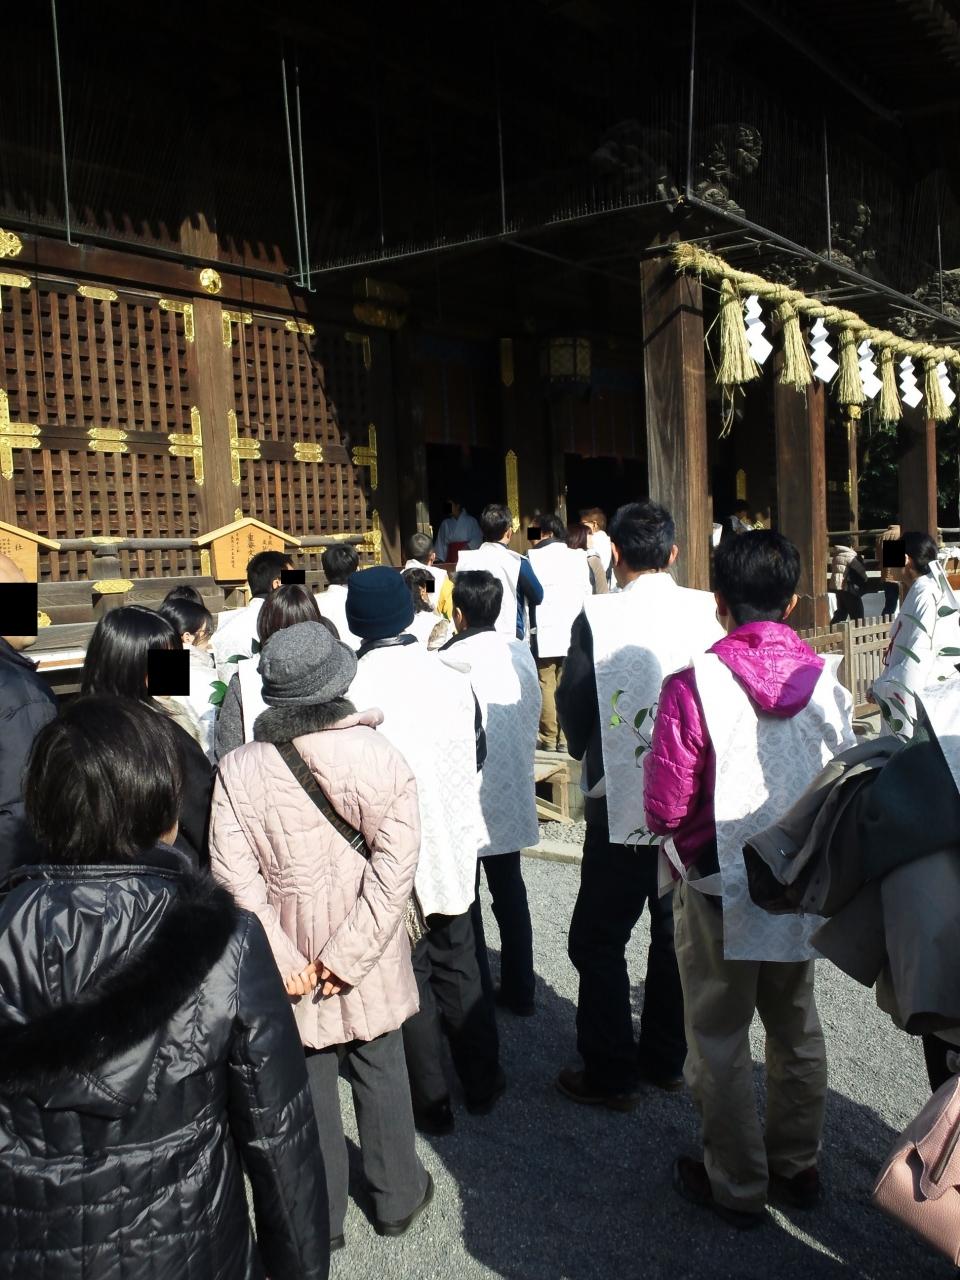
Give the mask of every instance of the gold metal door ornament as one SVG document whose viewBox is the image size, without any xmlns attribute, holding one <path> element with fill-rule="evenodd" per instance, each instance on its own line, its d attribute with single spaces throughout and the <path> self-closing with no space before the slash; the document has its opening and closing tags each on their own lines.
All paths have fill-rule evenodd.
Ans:
<svg viewBox="0 0 960 1280">
<path fill-rule="evenodd" d="M 236 412 L 232 409 L 227 412 L 231 462 L 231 475 L 232 483 L 236 486 L 241 485 L 241 472 L 240 465 L 241 461 L 258 461 L 261 456 L 261 444 L 259 439 L 240 438 L 238 434 L 238 421 Z"/>
<path fill-rule="evenodd" d="M 193 304 L 189 302 L 181 302 L 165 298 L 159 298 L 158 303 L 161 310 L 182 315 L 184 320 L 184 337 L 187 342 L 193 343 L 195 339 L 194 316 Z"/>
<path fill-rule="evenodd" d="M 13 479 L 13 453 L 14 449 L 27 449 L 34 450 L 40 448 L 40 428 L 28 422 L 11 422 L 8 396 L 6 391 L 0 388 L 0 476 L 7 480 Z"/>
<path fill-rule="evenodd" d="M 320 463 L 324 461 L 323 447 L 321 444 L 297 441 L 293 446 L 295 460 L 299 462 Z"/>
<path fill-rule="evenodd" d="M 3 305 L 2 290 L 5 287 L 13 287 L 21 289 L 29 289 L 31 286 L 31 281 L 29 277 L 24 275 L 12 273 L 0 273 L 0 311 Z"/>
<path fill-rule="evenodd" d="M 199 277 L 200 288 L 206 293 L 210 295 L 217 295 L 222 291 L 223 285 L 222 279 L 219 273 L 210 266 L 201 270 Z"/>
<path fill-rule="evenodd" d="M 291 319 L 285 321 L 285 328 L 288 332 L 311 336 L 315 333 L 315 327 L 310 323 L 306 321 Z"/>
<path fill-rule="evenodd" d="M 104 287 L 82 284 L 77 287 L 77 293 L 80 297 L 112 303 L 117 300 L 118 295 L 114 290 Z"/>
<path fill-rule="evenodd" d="M 347 342 L 361 347 L 362 358 L 365 371 L 369 372 L 372 366 L 372 349 L 369 335 L 352 332 L 345 332 L 344 337 Z"/>
<path fill-rule="evenodd" d="M 22 240 L 13 232 L 0 228 L 0 258 L 7 257 L 17 257 L 21 252 L 23 247 Z"/>
<path fill-rule="evenodd" d="M 353 465 L 357 467 L 369 467 L 370 490 L 378 490 L 378 455 L 377 432 L 375 425 L 371 422 L 368 426 L 368 444 L 364 446 L 357 446 L 353 448 L 351 457 Z"/>
<path fill-rule="evenodd" d="M 519 530 L 520 524 L 518 469 L 517 453 L 513 450 L 506 452 L 505 461 L 505 472 L 507 504 L 512 516 L 513 528 L 515 532 Z"/>
<path fill-rule="evenodd" d="M 88 442 L 88 449 L 95 452 L 127 454 L 128 450 L 126 443 L 127 433 L 123 429 L 93 427 L 87 430 Z"/>
<path fill-rule="evenodd" d="M 358 551 L 370 554 L 375 565 L 382 565 L 382 533 L 379 513 L 374 509 L 371 513 L 371 529 L 364 535 L 365 541 L 358 547 Z"/>
<path fill-rule="evenodd" d="M 190 458 L 193 463 L 194 480 L 198 486 L 202 486 L 204 481 L 203 447 L 200 411 L 195 405 L 190 409 L 192 433 L 169 433 L 168 438 L 168 450 L 171 456 L 176 457 Z"/>
<path fill-rule="evenodd" d="M 233 341 L 233 325 L 250 325 L 253 321 L 252 313 L 224 309 L 221 315 L 223 344 L 225 348 L 231 348 Z"/>
</svg>

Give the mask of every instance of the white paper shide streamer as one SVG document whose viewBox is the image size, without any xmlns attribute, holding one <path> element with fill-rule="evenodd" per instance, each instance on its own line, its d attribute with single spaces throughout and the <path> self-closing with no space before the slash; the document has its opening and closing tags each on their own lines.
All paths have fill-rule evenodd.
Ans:
<svg viewBox="0 0 960 1280">
<path fill-rule="evenodd" d="M 765 328 L 762 317 L 762 311 L 758 296 L 754 294 L 747 297 L 744 302 L 745 327 L 747 340 L 751 355 L 758 365 L 762 366 L 773 350 L 772 345 L 765 335 Z"/>
<path fill-rule="evenodd" d="M 882 389 L 882 384 L 877 374 L 877 367 L 871 343 L 865 339 L 858 347 L 858 361 L 864 393 L 870 399 L 874 399 Z"/>
<path fill-rule="evenodd" d="M 816 320 L 809 332 L 811 358 L 814 376 L 824 382 L 831 382 L 840 368 L 837 362 L 833 360 L 827 327 L 821 317 Z"/>
<path fill-rule="evenodd" d="M 937 377 L 940 384 L 944 401 L 948 408 L 952 406 L 956 399 L 956 393 L 951 387 L 948 379 L 947 368 L 945 362 L 939 362 L 936 368 Z"/>
<path fill-rule="evenodd" d="M 916 408 L 922 402 L 923 394 L 917 384 L 917 379 L 913 361 L 909 356 L 900 361 L 900 375 L 899 379 L 902 402 L 912 408 Z"/>
</svg>

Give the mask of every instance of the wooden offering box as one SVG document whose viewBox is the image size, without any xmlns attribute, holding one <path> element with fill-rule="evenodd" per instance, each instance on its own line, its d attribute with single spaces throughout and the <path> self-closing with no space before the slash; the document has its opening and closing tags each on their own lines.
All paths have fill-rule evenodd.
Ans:
<svg viewBox="0 0 960 1280">
<path fill-rule="evenodd" d="M 250 559 L 259 552 L 269 550 L 282 552 L 299 546 L 300 540 L 271 527 L 251 517 L 247 517 L 197 538 L 197 546 L 209 548 L 211 556 L 211 575 L 219 582 L 242 583 L 246 577 L 246 567 Z"/>
<path fill-rule="evenodd" d="M 39 581 L 39 549 L 43 547 L 52 550 L 60 550 L 60 543 L 0 521 L 0 554 L 6 555 L 20 568 L 28 582 L 35 583 Z"/>
</svg>

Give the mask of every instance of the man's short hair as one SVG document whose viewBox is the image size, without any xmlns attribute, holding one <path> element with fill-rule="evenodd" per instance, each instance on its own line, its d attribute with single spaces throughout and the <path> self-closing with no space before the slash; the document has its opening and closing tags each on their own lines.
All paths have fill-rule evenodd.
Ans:
<svg viewBox="0 0 960 1280">
<path fill-rule="evenodd" d="M 624 564 L 633 571 L 665 569 L 669 563 L 676 535 L 674 520 L 666 508 L 652 501 L 644 500 L 619 507 L 610 525 L 609 536 Z"/>
<path fill-rule="evenodd" d="M 539 525 L 544 536 L 556 538 L 562 541 L 566 541 L 567 535 L 567 528 L 565 524 L 559 516 L 552 514 L 544 515 L 539 518 Z"/>
<path fill-rule="evenodd" d="M 272 589 L 274 581 L 280 578 L 283 570 L 292 566 L 291 556 L 284 552 L 266 550 L 255 554 L 247 564 L 247 579 L 252 596 L 263 596 Z"/>
<path fill-rule="evenodd" d="M 33 832 L 51 862 L 74 864 L 121 863 L 135 860 L 172 829 L 179 817 L 182 789 L 182 772 L 175 727 L 168 717 L 129 699 L 106 695 L 81 697 L 65 707 L 36 737 L 25 782 L 25 806 Z"/>
<path fill-rule="evenodd" d="M 595 524 L 599 530 L 606 530 L 606 517 L 605 513 L 601 508 L 594 507 L 579 511 L 579 518 L 581 522 L 589 522 Z"/>
<path fill-rule="evenodd" d="M 407 540 L 406 548 L 408 558 L 420 561 L 425 563 L 434 548 L 433 541 L 429 535 L 423 532 L 414 532 Z"/>
<path fill-rule="evenodd" d="M 513 517 L 509 508 L 503 504 L 488 504 L 483 510 L 479 520 L 484 542 L 499 542 L 513 527 Z"/>
<path fill-rule="evenodd" d="M 328 584 L 333 585 L 344 585 L 348 580 L 359 568 L 359 555 L 355 547 L 349 544 L 337 544 L 325 548 L 321 556 L 321 565 Z"/>
<path fill-rule="evenodd" d="M 722 544 L 715 553 L 714 562 L 715 589 L 725 602 L 738 626 L 753 621 L 781 621 L 798 584 L 801 566 L 799 553 L 795 545 L 778 532 L 767 530 L 749 531 Z"/>
<path fill-rule="evenodd" d="M 452 598 L 454 607 L 460 610 L 471 627 L 487 627 L 495 625 L 499 616 L 503 598 L 503 583 L 488 571 L 483 570 L 460 571 L 455 576 Z"/>
</svg>

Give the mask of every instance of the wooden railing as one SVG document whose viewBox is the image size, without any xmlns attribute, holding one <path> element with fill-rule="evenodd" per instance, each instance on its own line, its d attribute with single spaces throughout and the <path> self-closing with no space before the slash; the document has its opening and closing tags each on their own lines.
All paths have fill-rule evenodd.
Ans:
<svg viewBox="0 0 960 1280">
<path fill-rule="evenodd" d="M 885 652 L 888 644 L 891 618 L 884 617 L 849 621 L 832 628 L 799 632 L 801 637 L 819 653 L 839 653 L 843 656 L 838 675 L 841 682 L 850 691 L 856 714 L 862 714 L 874 707 L 867 699 L 868 690 L 883 668 Z"/>
</svg>

